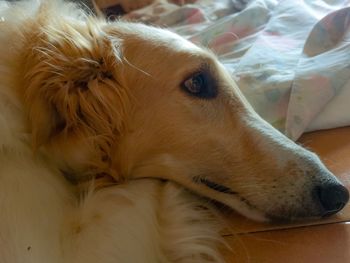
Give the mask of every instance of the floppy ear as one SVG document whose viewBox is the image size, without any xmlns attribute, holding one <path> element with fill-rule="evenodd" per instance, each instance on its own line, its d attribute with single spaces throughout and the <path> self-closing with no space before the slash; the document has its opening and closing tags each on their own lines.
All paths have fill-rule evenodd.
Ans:
<svg viewBox="0 0 350 263">
<path fill-rule="evenodd" d="M 125 105 L 128 100 L 127 91 L 123 88 L 122 79 L 118 78 L 118 69 L 121 63 L 119 41 L 109 38 L 92 20 L 83 25 L 78 23 L 72 24 L 62 22 L 58 25 L 51 25 L 42 28 L 33 42 L 29 48 L 25 58 L 25 81 L 24 100 L 29 112 L 29 120 L 35 148 L 52 142 L 56 138 L 61 137 L 89 138 L 92 142 L 92 147 L 103 152 L 108 155 L 107 148 L 111 146 L 111 141 L 122 129 L 125 116 Z"/>
</svg>

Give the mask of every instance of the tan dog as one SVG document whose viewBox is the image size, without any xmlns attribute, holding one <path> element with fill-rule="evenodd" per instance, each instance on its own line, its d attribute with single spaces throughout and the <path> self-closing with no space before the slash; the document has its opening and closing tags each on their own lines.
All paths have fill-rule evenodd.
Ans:
<svg viewBox="0 0 350 263">
<path fill-rule="evenodd" d="M 0 259 L 4 262 L 96 263 L 123 262 L 173 262 L 190 263 L 221 262 L 215 247 L 218 237 L 216 229 L 210 222 L 210 214 L 199 208 L 198 199 L 182 190 L 174 181 L 203 196 L 223 203 L 249 217 L 260 220 L 317 218 L 338 212 L 348 202 L 348 192 L 324 166 L 316 155 L 293 143 L 260 118 L 245 100 L 234 82 L 213 54 L 168 31 L 143 25 L 123 22 L 109 22 L 86 15 L 73 5 L 54 1 L 50 2 L 31 1 L 12 4 L 0 2 L 0 84 Z M 76 195 L 76 187 L 64 179 L 62 173 L 79 182 L 97 178 L 113 177 L 115 186 L 95 190 L 92 186 L 87 193 Z M 145 178 L 167 179 L 166 181 Z"/>
<path fill-rule="evenodd" d="M 76 22 L 60 16 L 47 16 L 46 6 L 42 6 L 37 16 L 27 22 L 26 28 L 16 28 L 20 33 L 19 45 L 26 47 L 10 55 L 16 76 L 13 80 L 18 93 L 25 106 L 35 149 L 43 148 L 57 163 L 62 170 L 80 180 L 103 174 L 112 176 L 116 181 L 136 178 L 153 177 L 175 181 L 200 194 L 224 203 L 245 215 L 257 219 L 280 218 L 287 219 L 317 217 L 336 212 L 344 206 L 348 199 L 348 192 L 324 166 L 314 154 L 297 145 L 282 135 L 259 117 L 244 99 L 234 82 L 212 53 L 195 45 L 168 31 L 137 24 L 119 22 L 109 23 L 92 18 L 84 22 Z"/>
</svg>

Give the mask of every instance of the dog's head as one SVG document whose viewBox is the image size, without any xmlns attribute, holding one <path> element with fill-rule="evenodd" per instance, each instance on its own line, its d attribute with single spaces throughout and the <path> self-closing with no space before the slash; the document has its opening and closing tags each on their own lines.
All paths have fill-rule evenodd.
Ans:
<svg viewBox="0 0 350 263">
<path fill-rule="evenodd" d="M 249 217 L 261 220 L 275 218 L 289 219 L 319 217 L 337 212 L 348 202 L 348 190 L 326 169 L 317 156 L 292 142 L 259 117 L 243 97 L 235 83 L 213 54 L 168 31 L 137 24 L 120 22 L 108 23 L 93 19 L 83 21 L 58 15 L 53 12 L 48 19 L 39 19 L 28 26 L 26 49 L 22 52 L 21 61 L 23 76 L 20 93 L 29 112 L 29 119 L 35 147 L 42 147 L 60 163 L 62 169 L 77 176 L 93 176 L 100 173 L 111 175 L 116 179 L 151 177 L 173 180 L 200 194 L 223 203 Z"/>
</svg>

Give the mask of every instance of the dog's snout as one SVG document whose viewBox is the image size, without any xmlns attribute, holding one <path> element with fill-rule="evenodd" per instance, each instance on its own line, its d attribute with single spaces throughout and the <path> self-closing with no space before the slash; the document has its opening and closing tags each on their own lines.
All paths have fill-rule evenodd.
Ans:
<svg viewBox="0 0 350 263">
<path fill-rule="evenodd" d="M 320 186 L 318 186 L 316 190 L 317 196 L 324 210 L 324 212 L 323 216 L 328 216 L 336 213 L 342 209 L 345 206 L 349 199 L 349 191 L 341 184 L 335 183 L 331 183 L 333 184 L 327 184 Z"/>
</svg>

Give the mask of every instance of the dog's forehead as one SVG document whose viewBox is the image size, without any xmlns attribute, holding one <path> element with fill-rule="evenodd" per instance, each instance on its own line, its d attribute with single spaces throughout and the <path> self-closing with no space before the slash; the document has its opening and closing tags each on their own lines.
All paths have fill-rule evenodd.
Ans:
<svg viewBox="0 0 350 263">
<path fill-rule="evenodd" d="M 180 52 L 186 52 L 199 54 L 204 53 L 202 49 L 191 42 L 182 37 L 175 33 L 168 30 L 154 27 L 141 24 L 133 23 L 124 24 L 127 28 L 129 32 L 140 41 L 144 41 L 146 45 L 149 45 L 157 47 L 163 47 L 167 49 L 171 49 L 176 50 Z"/>
<path fill-rule="evenodd" d="M 191 42 L 180 36 L 170 31 L 166 30 L 160 29 L 160 31 L 154 33 L 157 33 L 158 40 L 168 47 L 170 47 L 178 50 L 192 52 L 200 52 L 201 50 L 200 48 Z"/>
<path fill-rule="evenodd" d="M 188 75 L 193 72 L 202 68 L 210 69 L 211 73 L 217 72 L 219 62 L 214 54 L 210 51 L 204 48 L 198 46 L 186 39 L 171 31 L 141 24 L 135 23 L 122 23 L 120 27 L 117 28 L 117 37 L 120 38 L 123 48 L 123 53 L 126 58 L 140 67 L 147 67 L 149 72 L 151 69 L 160 70 L 164 67 L 177 72 L 183 75 Z"/>
</svg>

